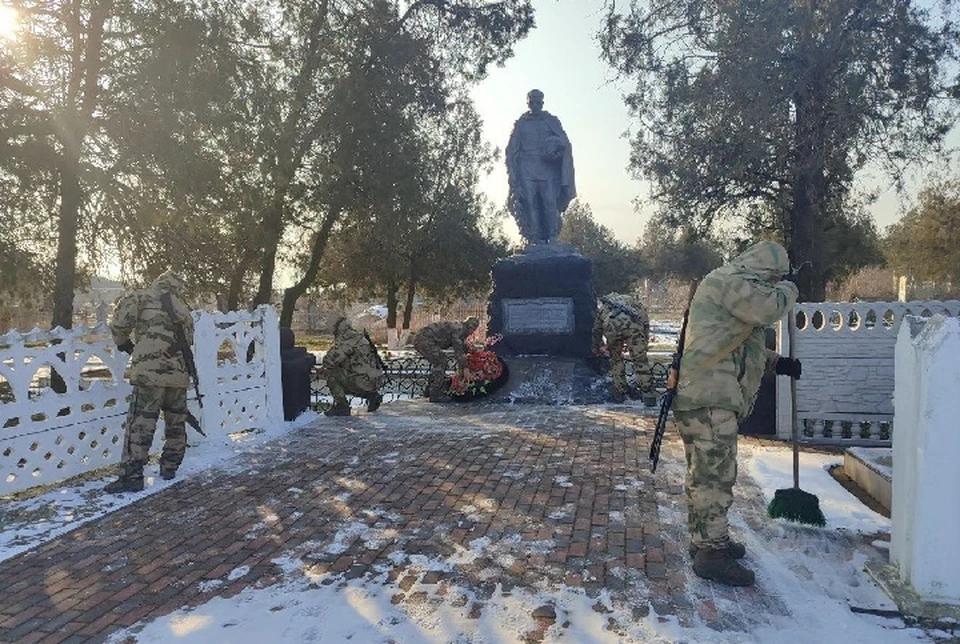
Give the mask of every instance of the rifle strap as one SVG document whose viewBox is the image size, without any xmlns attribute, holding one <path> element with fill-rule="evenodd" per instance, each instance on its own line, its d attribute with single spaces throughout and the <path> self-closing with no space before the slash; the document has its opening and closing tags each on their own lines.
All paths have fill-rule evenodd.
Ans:
<svg viewBox="0 0 960 644">
<path fill-rule="evenodd" d="M 165 291 L 160 294 L 160 300 L 162 308 L 166 312 L 175 328 L 182 327 L 182 322 L 178 321 L 172 303 L 171 293 Z"/>
<path fill-rule="evenodd" d="M 171 322 L 174 326 L 174 334 L 176 343 L 173 348 L 177 350 L 177 354 L 180 354 L 185 367 L 188 367 L 187 358 L 183 355 L 184 351 L 189 349 L 188 341 L 185 336 L 182 329 L 182 322 L 177 319 L 172 302 L 171 294 L 165 290 L 160 295 L 161 306 L 170 318 Z M 188 375 L 191 375 L 188 368 Z"/>
<path fill-rule="evenodd" d="M 381 358 L 378 350 L 375 344 L 372 340 L 367 329 L 363 329 L 363 334 L 365 338 L 369 344 L 373 352 L 374 357 L 376 366 L 383 371 L 386 371 L 386 368 Z"/>
</svg>

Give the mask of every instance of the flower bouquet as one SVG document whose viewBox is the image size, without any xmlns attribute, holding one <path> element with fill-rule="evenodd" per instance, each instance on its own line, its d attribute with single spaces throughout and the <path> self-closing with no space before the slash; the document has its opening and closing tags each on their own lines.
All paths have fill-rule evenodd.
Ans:
<svg viewBox="0 0 960 644">
<path fill-rule="evenodd" d="M 466 370 L 458 370 L 451 378 L 447 394 L 456 401 L 465 401 L 490 394 L 506 382 L 508 376 L 506 364 L 489 348 L 501 339 L 502 335 L 498 334 L 486 339 L 483 345 L 471 347 L 466 354 Z"/>
</svg>

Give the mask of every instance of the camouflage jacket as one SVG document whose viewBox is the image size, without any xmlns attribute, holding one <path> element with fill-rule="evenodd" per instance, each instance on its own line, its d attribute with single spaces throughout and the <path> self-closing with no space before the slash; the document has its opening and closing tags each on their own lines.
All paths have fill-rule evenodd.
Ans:
<svg viewBox="0 0 960 644">
<path fill-rule="evenodd" d="M 608 342 L 611 337 L 623 338 L 642 333 L 645 339 L 649 337 L 649 318 L 646 310 L 637 297 L 628 294 L 610 293 L 600 298 L 600 304 L 592 331 L 592 346 L 595 351 L 603 345 L 603 337 L 607 336 Z"/>
<path fill-rule="evenodd" d="M 385 380 L 385 374 L 378 364 L 376 349 L 362 332 L 353 328 L 344 317 L 335 324 L 333 345 L 323 357 L 322 364 L 325 370 L 340 370 L 360 389 L 375 391 L 381 387 Z"/>
<path fill-rule="evenodd" d="M 466 366 L 466 340 L 474 331 L 461 322 L 435 322 L 421 329 L 417 334 L 414 340 L 414 346 L 418 347 L 424 344 L 429 344 L 438 350 L 452 349 L 457 365 L 462 368 Z"/>
<path fill-rule="evenodd" d="M 765 347 L 763 328 L 780 320 L 794 304 L 798 295 L 797 287 L 791 282 L 778 279 L 789 270 L 789 260 L 783 247 L 773 242 L 761 242 L 751 247 L 728 264 L 709 273 L 701 282 L 691 304 L 680 371 L 680 380 L 673 408 L 683 411 L 707 407 L 716 407 L 734 411 L 741 419 L 751 412 L 764 370 L 771 369 L 778 355 Z"/>
<path fill-rule="evenodd" d="M 129 293 L 118 300 L 110 327 L 114 341 L 118 345 L 130 340 L 132 334 L 135 345 L 130 361 L 130 382 L 135 385 L 181 388 L 187 388 L 191 382 L 182 357 L 175 347 L 174 325 L 168 313 L 163 309 L 160 298 L 161 293 L 170 291 L 172 305 L 177 319 L 182 325 L 187 342 L 193 343 L 193 321 L 190 310 L 178 296 L 181 282 L 174 274 L 164 273 L 150 288 Z"/>
</svg>

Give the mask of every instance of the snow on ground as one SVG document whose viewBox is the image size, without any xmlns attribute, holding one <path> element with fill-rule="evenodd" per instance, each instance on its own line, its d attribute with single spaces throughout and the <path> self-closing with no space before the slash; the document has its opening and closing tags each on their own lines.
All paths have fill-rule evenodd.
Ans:
<svg viewBox="0 0 960 644">
<path fill-rule="evenodd" d="M 627 607 L 613 603 L 605 591 L 597 598 L 588 598 L 582 590 L 573 588 L 505 589 L 499 584 L 493 596 L 479 601 L 471 590 L 447 585 L 417 583 L 406 591 L 408 597 L 421 593 L 421 603 L 391 601 L 401 590 L 387 579 L 387 568 L 376 578 L 345 580 L 342 576 L 311 574 L 309 565 L 292 556 L 273 560 L 287 573 L 286 582 L 263 589 L 248 589 L 231 599 L 215 598 L 192 610 L 181 610 L 163 618 L 114 634 L 109 641 L 124 642 L 129 636 L 142 643 L 178 643 L 331 642 L 468 643 L 521 641 L 538 627 L 532 612 L 546 605 L 554 606 L 557 619 L 550 625 L 540 624 L 539 635 L 547 642 L 597 643 L 688 642 L 699 644 L 745 642 L 777 644 L 785 642 L 892 644 L 930 640 L 922 630 L 905 627 L 900 620 L 853 614 L 849 605 L 893 609 L 880 590 L 855 572 L 862 562 L 837 567 L 831 560 L 828 541 L 812 538 L 764 544 L 756 533 L 748 533 L 753 563 L 767 585 L 788 602 L 793 614 L 751 633 L 720 633 L 706 628 L 682 629 L 673 618 L 662 618 L 650 606 L 648 616 L 635 619 Z M 813 459 L 804 458 L 802 476 L 824 494 L 820 496 L 833 528 L 883 531 L 886 520 L 878 515 L 872 524 L 866 516 L 849 521 L 841 508 L 857 509 L 841 486 L 817 480 L 828 460 L 815 454 Z M 408 561 L 408 571 L 447 571 L 454 565 L 484 556 L 495 557 L 497 544 L 483 537 L 447 560 L 394 552 L 394 559 Z M 762 461 L 789 462 L 785 448 L 766 448 L 744 455 L 750 469 Z M 782 485 L 777 467 L 766 467 L 758 483 L 775 488 Z M 815 547 L 801 546 L 802 541 L 813 542 Z M 740 521 L 737 530 L 750 530 Z"/>
<path fill-rule="evenodd" d="M 139 493 L 116 495 L 102 493 L 102 487 L 115 478 L 115 474 L 60 487 L 55 486 L 39 495 L 24 500 L 3 502 L 0 506 L 0 562 L 72 530 L 86 523 L 166 488 L 176 482 L 160 480 L 157 462 L 151 462 L 145 469 L 145 490 Z M 283 423 L 271 428 L 218 437 L 210 436 L 205 438 L 188 429 L 188 454 L 178 472 L 180 478 L 209 470 L 215 464 L 222 466 L 232 457 L 276 438 L 295 428 L 308 424 L 317 418 L 317 413 L 308 411 L 292 422 Z"/>
<path fill-rule="evenodd" d="M 801 452 L 801 469 L 799 481 L 800 488 L 819 497 L 821 510 L 826 518 L 828 527 L 832 529 L 842 529 L 866 534 L 881 533 L 890 534 L 890 520 L 871 510 L 836 482 L 829 473 L 830 466 L 842 464 L 843 455 Z M 766 503 L 772 500 L 775 490 L 793 487 L 793 456 L 790 447 L 749 445 L 739 447 L 747 464 L 747 472 L 764 494 Z"/>
<path fill-rule="evenodd" d="M 121 642 L 130 636 L 143 643 L 210 643 L 297 642 L 468 643 L 521 641 L 534 632 L 546 642 L 601 643 L 681 642 L 719 644 L 746 642 L 777 644 L 784 642 L 891 644 L 933 641 L 927 633 L 904 625 L 901 620 L 853 613 L 850 606 L 893 611 L 895 607 L 863 571 L 865 548 L 838 547 L 835 534 L 862 534 L 889 539 L 890 521 L 868 509 L 831 478 L 826 469 L 841 460 L 841 456 L 803 453 L 801 457 L 801 488 L 817 495 L 829 523 L 826 529 L 800 528 L 782 521 L 766 522 L 761 530 L 753 530 L 737 508 L 732 515 L 735 531 L 750 547 L 749 565 L 757 570 L 762 590 L 775 594 L 788 604 L 791 616 L 773 617 L 770 625 L 750 632 L 722 633 L 706 628 L 682 628 L 673 617 L 659 617 L 650 605 L 646 617 L 635 617 L 630 607 L 612 602 L 605 590 L 598 598 L 588 598 L 580 588 L 505 589 L 498 585 L 492 597 L 477 598 L 470 589 L 453 586 L 446 581 L 427 585 L 419 582 L 405 591 L 408 598 L 420 593 L 422 602 L 396 601 L 400 588 L 386 578 L 390 569 L 384 566 L 377 577 L 347 580 L 341 575 L 311 574 L 311 568 L 294 554 L 274 560 L 285 572 L 285 582 L 262 589 L 249 588 L 231 599 L 212 598 L 209 602 L 112 635 L 110 642 Z M 792 485 L 792 452 L 786 446 L 743 445 L 740 466 L 764 493 L 764 506 L 776 489 Z M 447 571 L 456 565 L 485 557 L 496 558 L 499 544 L 483 537 L 446 560 L 394 552 L 394 563 L 406 562 L 408 572 Z M 555 607 L 556 622 L 539 622 L 531 616 L 536 609 L 548 605 Z"/>
</svg>

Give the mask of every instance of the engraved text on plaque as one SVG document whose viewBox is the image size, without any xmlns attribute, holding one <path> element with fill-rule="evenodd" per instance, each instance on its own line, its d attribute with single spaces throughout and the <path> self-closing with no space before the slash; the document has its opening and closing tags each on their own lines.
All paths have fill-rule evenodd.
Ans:
<svg viewBox="0 0 960 644">
<path fill-rule="evenodd" d="M 504 332 L 508 334 L 533 334 L 537 333 L 556 334 L 572 334 L 575 330 L 574 307 L 573 298 L 556 298 L 502 299 L 504 318 Z"/>
</svg>

